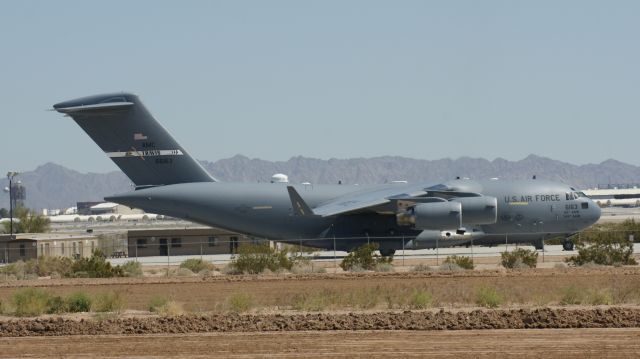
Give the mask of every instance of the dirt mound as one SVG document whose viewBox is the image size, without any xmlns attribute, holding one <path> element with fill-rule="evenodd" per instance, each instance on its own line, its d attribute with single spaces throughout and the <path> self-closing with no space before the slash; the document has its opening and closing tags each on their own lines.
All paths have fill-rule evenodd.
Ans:
<svg viewBox="0 0 640 359">
<path fill-rule="evenodd" d="M 238 332 L 332 330 L 451 330 L 496 329 L 585 328 L 621 328 L 640 327 L 640 308 L 610 307 L 608 308 L 568 309 L 552 308 L 497 310 L 482 310 L 451 312 L 443 310 L 437 311 L 419 311 L 334 314 L 327 313 L 282 315 L 278 314 L 237 314 L 189 315 L 173 317 L 146 317 L 112 318 L 100 320 L 73 319 L 61 317 L 26 319 L 13 319 L 0 322 L 0 336 L 45 336 L 123 334 L 195 333 L 216 332 Z"/>
</svg>

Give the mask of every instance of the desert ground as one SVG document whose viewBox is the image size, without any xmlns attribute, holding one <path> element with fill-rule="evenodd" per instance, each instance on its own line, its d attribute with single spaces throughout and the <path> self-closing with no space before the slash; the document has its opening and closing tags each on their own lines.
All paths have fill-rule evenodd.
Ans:
<svg viewBox="0 0 640 359">
<path fill-rule="evenodd" d="M 214 357 L 239 358 L 268 357 L 273 358 L 382 358 L 391 357 L 440 358 L 504 358 L 508 357 L 529 358 L 636 358 L 640 353 L 640 329 L 558 329 L 536 330 L 481 330 L 459 331 L 312 331 L 288 332 L 172 334 L 36 337 L 0 338 L 0 358 L 20 357 L 47 358 L 63 357 L 78 358 L 90 357 L 97 358 L 132 357 L 140 358 L 183 357 L 195 358 Z"/>
<path fill-rule="evenodd" d="M 124 304 L 120 313 L 88 313 L 20 318 L 8 316 L 0 317 L 0 357 L 205 357 L 209 356 L 228 357 L 469 357 L 638 357 L 640 353 L 640 267 L 569 268 L 518 270 L 490 269 L 453 272 L 429 271 L 425 272 L 289 274 L 189 277 L 153 277 L 98 279 L 47 279 L 0 282 L 0 302 L 9 303 L 13 292 L 26 287 L 38 287 L 54 295 L 64 296 L 80 291 L 92 296 L 117 292 Z M 148 313 L 150 300 L 160 296 L 169 298 L 177 308 L 169 314 Z M 478 303 L 480 288 L 493 288 L 501 299 L 494 309 Z M 239 296 L 248 302 L 240 310 L 231 304 Z M 413 302 L 416 293 L 429 293 L 426 302 Z"/>
</svg>

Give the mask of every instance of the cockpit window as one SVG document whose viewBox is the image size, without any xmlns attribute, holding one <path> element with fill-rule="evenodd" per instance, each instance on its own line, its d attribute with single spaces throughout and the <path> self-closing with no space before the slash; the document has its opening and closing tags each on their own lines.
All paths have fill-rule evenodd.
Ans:
<svg viewBox="0 0 640 359">
<path fill-rule="evenodd" d="M 567 201 L 571 200 L 575 200 L 581 197 L 587 197 L 584 193 L 580 192 L 566 192 L 565 195 L 566 195 L 566 199 Z"/>
<path fill-rule="evenodd" d="M 584 198 L 588 198 L 588 196 L 583 192 L 577 192 L 578 196 Z"/>
</svg>

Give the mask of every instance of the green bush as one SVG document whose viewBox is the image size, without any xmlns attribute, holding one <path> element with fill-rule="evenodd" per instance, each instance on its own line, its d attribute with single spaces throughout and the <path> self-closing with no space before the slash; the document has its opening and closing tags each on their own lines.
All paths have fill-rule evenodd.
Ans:
<svg viewBox="0 0 640 359">
<path fill-rule="evenodd" d="M 139 277 L 143 276 L 142 266 L 140 262 L 134 261 L 128 261 L 121 265 L 121 266 L 124 276 L 129 277 Z"/>
<path fill-rule="evenodd" d="M 63 276 L 68 276 L 71 271 L 71 269 L 73 262 L 70 258 L 64 257 L 41 256 L 36 260 L 29 260 L 34 262 L 35 272 L 40 276 L 50 276 L 54 273 L 57 273 Z"/>
<path fill-rule="evenodd" d="M 535 268 L 537 264 L 538 253 L 534 250 L 530 250 L 519 248 L 509 252 L 506 251 L 501 253 L 501 263 L 503 267 L 512 269 L 526 267 L 531 268 Z"/>
<path fill-rule="evenodd" d="M 601 265 L 636 265 L 637 263 L 633 256 L 633 244 L 628 238 L 628 233 L 604 229 L 601 230 L 586 232 L 581 236 L 581 240 L 575 245 L 578 250 L 578 255 L 567 258 L 566 261 L 579 266 L 592 262 Z"/>
<path fill-rule="evenodd" d="M 72 269 L 70 276 L 77 277 L 103 278 L 118 277 L 124 276 L 123 268 L 119 266 L 114 267 L 107 261 L 102 251 L 96 250 L 90 258 L 80 258 L 73 262 L 71 269 Z"/>
<path fill-rule="evenodd" d="M 59 314 L 66 313 L 68 309 L 67 308 L 67 304 L 65 300 L 61 297 L 59 296 L 53 296 L 48 299 L 47 304 L 47 308 L 46 313 L 49 314 Z"/>
<path fill-rule="evenodd" d="M 13 307 L 15 308 L 15 316 L 37 316 L 47 312 L 50 295 L 42 289 L 36 288 L 26 288 L 17 290 L 13 293 L 12 300 Z"/>
<path fill-rule="evenodd" d="M 66 309 L 70 312 L 74 313 L 79 312 L 89 312 L 91 308 L 92 301 L 90 297 L 86 293 L 82 292 L 75 292 L 70 295 L 66 300 Z"/>
<path fill-rule="evenodd" d="M 416 309 L 425 309 L 431 307 L 433 303 L 433 296 L 429 292 L 422 290 L 416 290 L 411 295 L 409 304 L 411 308 Z"/>
<path fill-rule="evenodd" d="M 191 258 L 193 259 L 188 259 L 184 261 L 180 264 L 180 268 L 185 268 L 190 270 L 194 273 L 198 273 L 202 271 L 203 270 L 208 270 L 212 271 L 216 269 L 214 265 L 212 263 L 204 261 L 201 259 L 197 259 Z"/>
<path fill-rule="evenodd" d="M 444 260 L 443 264 L 452 263 L 457 265 L 462 268 L 466 270 L 470 270 L 474 269 L 474 265 L 473 261 L 474 260 L 469 257 L 452 255 L 454 256 L 449 256 Z"/>
<path fill-rule="evenodd" d="M 484 307 L 491 308 L 495 308 L 502 304 L 503 300 L 502 296 L 499 294 L 495 288 L 486 286 L 481 286 L 476 293 L 476 299 L 475 301 L 477 305 Z"/>
<path fill-rule="evenodd" d="M 96 297 L 93 303 L 93 307 L 94 311 L 99 312 L 112 312 L 119 313 L 124 309 L 125 305 L 125 301 L 123 297 L 119 293 L 115 292 L 111 292 L 107 293 L 104 293 L 97 296 Z"/>
<path fill-rule="evenodd" d="M 269 246 L 266 242 L 265 244 L 240 244 L 237 255 L 230 264 L 235 270 L 243 273 L 258 274 L 268 269 L 273 272 L 284 269 L 290 270 L 295 262 L 288 257 L 288 253 L 286 249 L 278 250 Z"/>
<path fill-rule="evenodd" d="M 229 297 L 227 301 L 229 307 L 231 311 L 238 312 L 245 312 L 253 307 L 253 299 L 250 294 L 242 293 L 236 293 Z"/>
<path fill-rule="evenodd" d="M 340 264 L 341 268 L 346 271 L 354 271 L 359 268 L 366 270 L 375 270 L 376 266 L 380 264 L 391 264 L 394 258 L 390 257 L 382 257 L 374 252 L 379 248 L 379 243 L 368 243 L 370 244 L 365 244 L 357 248 L 345 257 Z"/>
</svg>

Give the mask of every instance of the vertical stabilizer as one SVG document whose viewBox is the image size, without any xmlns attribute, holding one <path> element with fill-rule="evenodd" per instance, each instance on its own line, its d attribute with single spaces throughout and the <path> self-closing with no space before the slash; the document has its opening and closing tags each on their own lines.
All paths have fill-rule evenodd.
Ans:
<svg viewBox="0 0 640 359">
<path fill-rule="evenodd" d="M 118 93 L 85 97 L 56 104 L 54 109 L 71 117 L 98 145 L 131 180 L 138 187 L 163 185 L 194 182 L 212 182 L 216 180 L 172 138 L 160 123 L 155 120 L 136 95 L 125 93 Z"/>
</svg>

